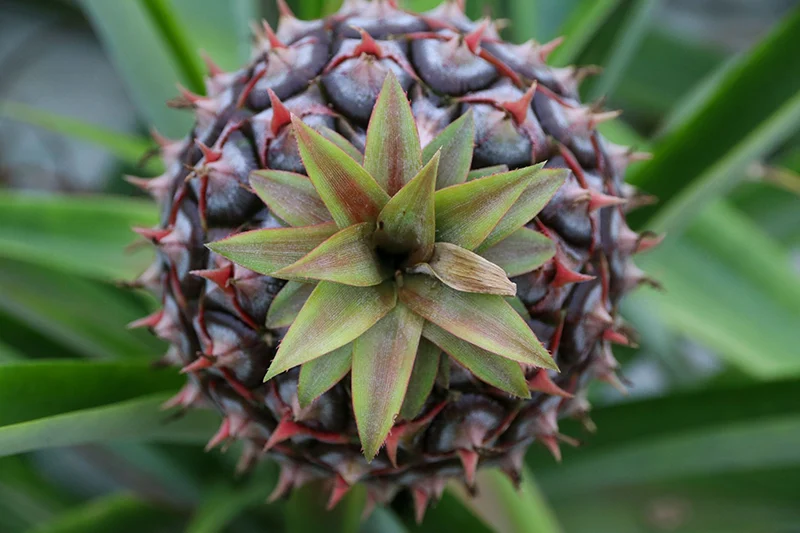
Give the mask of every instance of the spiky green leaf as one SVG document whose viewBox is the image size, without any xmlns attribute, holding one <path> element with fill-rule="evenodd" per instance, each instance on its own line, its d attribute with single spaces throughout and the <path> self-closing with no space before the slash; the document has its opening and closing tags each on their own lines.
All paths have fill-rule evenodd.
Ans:
<svg viewBox="0 0 800 533">
<path fill-rule="evenodd" d="M 467 176 L 467 181 L 471 181 L 492 175 L 507 172 L 509 171 L 508 165 L 502 164 L 501 165 L 497 165 L 475 169 L 469 172 Z"/>
<path fill-rule="evenodd" d="M 291 172 L 268 170 L 259 170 L 250 174 L 250 183 L 256 193 L 275 215 L 288 224 L 297 227 L 310 226 L 332 221 L 331 215 L 308 177 Z"/>
<path fill-rule="evenodd" d="M 424 322 L 422 317 L 414 313 L 402 303 L 398 303 L 394 309 L 354 342 L 352 373 L 352 393 L 353 405 L 358 431 L 365 457 L 370 460 L 375 456 L 386 438 L 402 405 L 412 370 Z"/>
<path fill-rule="evenodd" d="M 297 393 L 300 406 L 304 408 L 310 405 L 320 396 L 344 378 L 346 374 L 350 371 L 353 351 L 353 344 L 348 344 L 302 365 L 298 383 Z"/>
<path fill-rule="evenodd" d="M 526 227 L 521 227 L 504 239 L 496 244 L 481 251 L 480 255 L 503 269 L 509 277 L 517 276 L 531 271 L 541 266 L 553 257 L 556 251 L 555 243 L 547 237 L 536 231 Z"/>
<path fill-rule="evenodd" d="M 311 181 L 336 222 L 340 228 L 363 222 L 374 221 L 380 211 L 389 199 L 388 195 L 375 181 L 368 172 L 341 149 L 305 124 L 294 115 L 292 121 L 302 159 Z"/>
<path fill-rule="evenodd" d="M 422 153 L 423 162 L 428 163 L 441 148 L 440 164 L 435 187 L 439 189 L 466 182 L 472 160 L 474 145 L 474 117 L 471 109 L 448 126 L 425 146 Z"/>
<path fill-rule="evenodd" d="M 438 372 L 441 350 L 435 345 L 423 338 L 420 341 L 403 403 L 399 415 L 406 420 L 411 420 L 417 416 L 430 395 Z"/>
<path fill-rule="evenodd" d="M 568 174 L 567 169 L 543 169 L 537 171 L 530 183 L 481 245 L 479 251 L 487 248 L 501 241 L 532 220 L 546 205 L 565 181 Z"/>
<path fill-rule="evenodd" d="M 453 186 L 437 191 L 435 196 L 436 236 L 437 242 L 449 242 L 470 250 L 474 249 L 481 244 L 505 215 L 527 186 L 538 170 L 538 166 L 534 166 L 494 175 Z"/>
<path fill-rule="evenodd" d="M 434 195 L 439 158 L 436 154 L 415 177 L 389 201 L 379 215 L 375 239 L 382 248 L 395 253 L 414 251 L 414 255 L 420 258 L 427 258 L 431 253 L 435 238 Z"/>
<path fill-rule="evenodd" d="M 430 261 L 414 266 L 412 271 L 432 275 L 450 287 L 459 291 L 474 293 L 495 294 L 506 296 L 514 296 L 516 292 L 516 285 L 510 281 L 501 267 L 474 253 L 458 246 L 448 243 L 436 243 Z"/>
<path fill-rule="evenodd" d="M 383 273 L 373 246 L 372 239 L 375 224 L 367 222 L 354 225 L 341 230 L 296 262 L 275 272 L 275 277 L 300 281 L 323 280 L 355 286 L 372 286 L 380 283 L 387 277 Z"/>
<path fill-rule="evenodd" d="M 265 381 L 280 373 L 330 352 L 356 339 L 371 327 L 395 306 L 397 299 L 394 284 L 386 283 L 371 287 L 356 287 L 324 281 L 318 284 L 296 318 L 280 345 L 266 376 Z"/>
<path fill-rule="evenodd" d="M 515 361 L 551 369 L 557 369 L 551 357 L 516 311 L 500 296 L 459 292 L 428 276 L 416 275 L 409 275 L 404 278 L 402 287 L 398 291 L 398 298 L 415 312 L 452 334 L 484 349 Z"/>
<path fill-rule="evenodd" d="M 516 296 L 512 297 L 506 297 L 505 299 L 511 306 L 524 320 L 529 321 L 531 320 L 531 315 L 527 308 L 520 298 Z"/>
<path fill-rule="evenodd" d="M 268 310 L 266 322 L 266 326 L 272 329 L 286 327 L 290 326 L 315 288 L 315 285 L 308 283 L 302 283 L 294 281 L 289 281 L 275 296 Z"/>
<path fill-rule="evenodd" d="M 411 181 L 422 166 L 422 154 L 418 132 L 408 99 L 402 87 L 391 70 L 385 78 L 370 119 L 367 131 L 364 160 L 364 169 L 392 196 Z"/>
<path fill-rule="evenodd" d="M 333 129 L 326 127 L 322 127 L 318 130 L 321 135 L 341 149 L 358 163 L 363 166 L 363 154 L 349 141 L 342 135 Z"/>
<path fill-rule="evenodd" d="M 253 271 L 269 275 L 277 270 L 296 262 L 337 232 L 337 226 L 333 223 L 327 223 L 299 228 L 279 228 L 249 231 L 237 234 L 227 238 L 207 244 L 208 248 L 238 264 Z"/>
<path fill-rule="evenodd" d="M 530 393 L 521 366 L 516 362 L 487 351 L 457 337 L 430 322 L 426 322 L 423 332 L 425 338 L 436 345 L 481 380 L 508 393 L 521 398 L 530 398 Z"/>
</svg>

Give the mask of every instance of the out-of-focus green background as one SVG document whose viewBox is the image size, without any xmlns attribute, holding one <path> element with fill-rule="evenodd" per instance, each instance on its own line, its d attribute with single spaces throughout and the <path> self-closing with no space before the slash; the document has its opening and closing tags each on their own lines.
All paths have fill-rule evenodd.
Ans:
<svg viewBox="0 0 800 533">
<path fill-rule="evenodd" d="M 249 58 L 249 21 L 264 17 L 275 23 L 277 11 L 271 0 L 0 0 L 0 532 L 283 531 L 431 531 L 564 533 L 761 533 L 800 532 L 800 8 L 795 0 L 469 0 L 467 13 L 509 20 L 503 36 L 512 40 L 566 38 L 550 58 L 554 65 L 600 65 L 605 71 L 582 85 L 584 102 L 606 97 L 606 106 L 625 113 L 601 129 L 610 139 L 654 153 L 653 160 L 632 165 L 627 179 L 663 200 L 631 217 L 635 225 L 668 234 L 661 247 L 639 258 L 639 265 L 664 285 L 664 292 L 644 287 L 626 301 L 622 314 L 639 332 L 639 348 L 616 349 L 632 389 L 626 398 L 607 386 L 592 389 L 596 435 L 567 422 L 562 430 L 585 441 L 578 450 L 566 449 L 562 465 L 537 448 L 527 457 L 528 473 L 521 494 L 492 472 L 483 475 L 477 501 L 451 489 L 418 527 L 401 506 L 379 510 L 361 525 L 355 495 L 331 515 L 322 515 L 313 493 L 301 491 L 285 503 L 261 504 L 275 482 L 275 468 L 267 463 L 250 479 L 233 480 L 233 455 L 203 454 L 200 446 L 214 430 L 216 416 L 198 413 L 168 427 L 155 407 L 180 384 L 180 377 L 152 373 L 147 366 L 165 347 L 147 334 L 124 329 L 155 304 L 145 296 L 119 287 L 115 280 L 132 278 L 148 264 L 149 252 L 135 245 L 128 226 L 152 224 L 156 208 L 121 178 L 123 174 L 156 175 L 158 163 L 141 159 L 153 145 L 146 133 L 149 125 L 174 138 L 189 131 L 191 116 L 163 106 L 176 92 L 175 83 L 198 87 L 203 66 L 195 50 L 204 49 L 224 68 L 234 68 Z M 289 1 L 300 18 L 315 18 L 338 8 L 336 0 Z M 438 0 L 406 0 L 408 9 L 429 10 Z"/>
</svg>

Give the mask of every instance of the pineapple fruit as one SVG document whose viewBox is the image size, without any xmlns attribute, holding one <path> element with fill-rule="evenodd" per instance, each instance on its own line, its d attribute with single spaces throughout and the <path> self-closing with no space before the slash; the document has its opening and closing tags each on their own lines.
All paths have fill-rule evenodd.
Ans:
<svg viewBox="0 0 800 533">
<path fill-rule="evenodd" d="M 136 282 L 162 298 L 161 310 L 137 322 L 171 344 L 162 362 L 180 367 L 189 381 L 168 407 L 213 406 L 224 417 L 208 448 L 237 439 L 243 441 L 242 470 L 267 455 L 282 465 L 274 499 L 315 478 L 329 484 L 332 506 L 357 482 L 366 485 L 370 504 L 388 502 L 400 490 L 410 490 L 419 518 L 451 477 L 473 486 L 477 467 L 496 466 L 517 481 L 526 449 L 537 441 L 559 456 L 559 442 L 574 442 L 557 430 L 560 416 L 578 417 L 590 428 L 585 386 L 594 378 L 620 386 L 610 345 L 629 342 L 630 335 L 615 316 L 619 300 L 627 291 L 648 280 L 629 258 L 657 242 L 655 236 L 635 233 L 625 224 L 625 213 L 646 199 L 622 181 L 627 164 L 641 155 L 609 142 L 596 132 L 597 123 L 617 116 L 580 103 L 576 88 L 588 69 L 548 67 L 545 57 L 559 43 L 512 45 L 501 40 L 492 21 L 467 19 L 460 1 L 448 1 L 426 14 L 406 13 L 392 0 L 352 0 L 326 20 L 301 21 L 280 1 L 280 24 L 275 32 L 266 23 L 257 31 L 253 60 L 239 71 L 223 72 L 210 61 L 206 96 L 184 92 L 170 104 L 194 110 L 197 122 L 185 140 L 159 139 L 167 173 L 152 179 L 131 178 L 163 206 L 160 226 L 136 230 L 158 248 L 157 262 Z"/>
</svg>

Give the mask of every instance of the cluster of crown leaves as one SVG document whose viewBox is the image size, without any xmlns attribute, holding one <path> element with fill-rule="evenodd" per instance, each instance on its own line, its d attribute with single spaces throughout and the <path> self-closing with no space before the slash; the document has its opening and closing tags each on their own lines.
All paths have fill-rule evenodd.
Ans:
<svg viewBox="0 0 800 533">
<path fill-rule="evenodd" d="M 243 232 L 208 245 L 211 250 L 250 270 L 289 281 L 271 305 L 267 327 L 289 326 L 264 380 L 302 364 L 297 397 L 306 406 L 350 373 L 353 408 L 365 456 L 370 460 L 382 446 L 404 402 L 415 357 L 425 357 L 431 349 L 443 349 L 485 382 L 518 397 L 530 397 L 522 365 L 556 369 L 552 358 L 508 300 L 516 297 L 516 286 L 508 278 L 539 268 L 555 254 L 555 246 L 547 237 L 524 226 L 546 205 L 567 177 L 565 169 L 542 169 L 542 164 L 470 179 L 469 168 L 473 147 L 474 127 L 471 113 L 465 114 L 445 129 L 422 150 L 414 117 L 404 90 L 391 72 L 384 82 L 368 126 L 363 166 L 344 150 L 293 116 L 292 122 L 308 177 L 284 171 L 257 171 L 249 180 L 256 194 L 289 226 Z M 303 284 L 315 284 L 309 297 Z"/>
</svg>

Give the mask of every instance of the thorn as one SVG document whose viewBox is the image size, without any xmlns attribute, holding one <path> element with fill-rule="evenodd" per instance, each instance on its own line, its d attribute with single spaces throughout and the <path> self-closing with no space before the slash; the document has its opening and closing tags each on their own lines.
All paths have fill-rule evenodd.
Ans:
<svg viewBox="0 0 800 533">
<path fill-rule="evenodd" d="M 613 371 L 609 371 L 601 374 L 598 374 L 597 379 L 612 386 L 621 394 L 625 396 L 629 396 L 629 390 L 618 376 Z"/>
<path fill-rule="evenodd" d="M 274 446 L 298 434 L 305 433 L 305 428 L 291 420 L 288 414 L 281 419 L 263 448 L 263 452 L 266 452 Z"/>
<path fill-rule="evenodd" d="M 644 231 L 639 237 L 634 253 L 644 252 L 658 246 L 665 238 L 666 234 L 658 235 L 649 231 Z"/>
<path fill-rule="evenodd" d="M 334 480 L 334 484 L 326 508 L 329 511 L 333 509 L 341 500 L 349 490 L 350 486 L 341 475 L 337 474 Z"/>
<path fill-rule="evenodd" d="M 594 130 L 596 126 L 604 122 L 615 119 L 622 114 L 621 110 L 602 112 L 594 112 L 590 107 L 577 107 L 579 108 L 566 107 L 563 112 L 568 121 L 573 127 L 588 131 Z"/>
<path fill-rule="evenodd" d="M 272 29 L 270 25 L 266 19 L 262 19 L 262 27 L 268 41 L 270 45 L 271 49 L 275 49 L 288 48 L 287 45 L 280 41 Z"/>
<path fill-rule="evenodd" d="M 127 326 L 128 329 L 134 329 L 144 327 L 152 328 L 156 326 L 162 319 L 164 315 L 164 311 L 165 310 L 161 309 L 149 315 L 131 322 Z"/>
<path fill-rule="evenodd" d="M 520 125 L 526 121 L 528 112 L 531 108 L 531 102 L 537 87 L 537 83 L 535 80 L 521 98 L 515 101 L 509 101 L 501 104 L 504 109 L 511 114 L 516 124 Z"/>
<path fill-rule="evenodd" d="M 604 305 L 599 301 L 592 311 L 587 314 L 587 319 L 591 320 L 602 326 L 609 328 L 613 325 L 613 319 Z"/>
<path fill-rule="evenodd" d="M 621 333 L 616 331 L 612 329 L 608 329 L 604 331 L 602 338 L 613 343 L 628 346 L 632 345 L 630 339 Z"/>
<path fill-rule="evenodd" d="M 404 424 L 404 425 L 395 426 L 390 431 L 384 442 L 386 453 L 393 467 L 397 469 L 397 452 L 399 445 L 399 443 L 408 426 Z"/>
<path fill-rule="evenodd" d="M 153 139 L 159 146 L 162 150 L 167 149 L 181 141 L 176 141 L 169 139 L 158 132 L 155 127 L 150 127 L 150 134 Z"/>
<path fill-rule="evenodd" d="M 277 96 L 271 88 L 267 90 L 268 92 L 273 112 L 270 127 L 273 135 L 277 136 L 280 130 L 285 126 L 291 123 L 292 120 L 290 112 Z"/>
<path fill-rule="evenodd" d="M 475 28 L 476 29 L 463 37 L 463 42 L 472 53 L 477 55 L 479 53 L 480 45 L 483 35 L 490 22 L 489 19 L 484 19 L 479 26 Z"/>
<path fill-rule="evenodd" d="M 474 486 L 475 480 L 475 476 L 479 458 L 479 454 L 475 451 L 470 449 L 461 448 L 456 450 L 463 466 L 466 480 L 469 486 Z"/>
<path fill-rule="evenodd" d="M 259 80 L 266 74 L 267 70 L 266 68 L 261 68 L 252 76 L 243 89 L 237 100 L 236 108 L 244 108 L 247 100 L 250 95 L 254 89 Z"/>
<path fill-rule="evenodd" d="M 289 6 L 285 0 L 276 0 L 279 16 L 281 18 L 291 18 L 295 19 L 296 17 Z"/>
<path fill-rule="evenodd" d="M 183 386 L 177 394 L 163 403 L 160 407 L 163 410 L 171 409 L 178 406 L 186 408 L 193 404 L 199 399 L 201 392 L 199 388 L 195 384 L 190 382 Z"/>
<path fill-rule="evenodd" d="M 206 369 L 212 367 L 216 363 L 216 358 L 207 355 L 201 354 L 199 357 L 187 365 L 183 367 L 180 371 L 181 374 L 191 373 Z"/>
<path fill-rule="evenodd" d="M 132 231 L 149 240 L 153 241 L 157 244 L 173 231 L 172 229 L 146 228 L 137 227 L 133 227 Z"/>
<path fill-rule="evenodd" d="M 209 280 L 225 291 L 229 291 L 231 287 L 230 283 L 233 276 L 233 267 L 232 263 L 216 269 L 194 270 L 189 271 L 190 274 Z"/>
<path fill-rule="evenodd" d="M 428 504 L 430 496 L 427 492 L 420 488 L 412 488 L 411 490 L 414 503 L 415 517 L 417 524 L 421 524 L 423 520 Z"/>
<path fill-rule="evenodd" d="M 205 50 L 201 50 L 200 55 L 205 64 L 208 71 L 211 77 L 214 77 L 224 73 L 224 71 L 214 62 L 210 56 Z"/>
<path fill-rule="evenodd" d="M 564 36 L 559 36 L 546 43 L 539 45 L 539 57 L 542 62 L 546 62 L 550 54 L 555 50 L 562 44 L 564 40 Z"/>
<path fill-rule="evenodd" d="M 574 271 L 565 266 L 561 260 L 557 256 L 552 260 L 555 268 L 555 275 L 550 284 L 553 288 L 558 288 L 571 283 L 577 283 L 589 281 L 595 279 L 594 276 L 582 274 Z"/>
<path fill-rule="evenodd" d="M 208 164 L 213 163 L 220 160 L 222 156 L 222 152 L 215 150 L 213 150 L 206 145 L 200 140 L 195 140 L 195 144 L 199 147 L 205 159 L 205 163 Z"/>
<path fill-rule="evenodd" d="M 268 497 L 267 499 L 267 503 L 272 503 L 285 496 L 294 485 L 296 480 L 297 468 L 293 465 L 287 465 L 283 463 L 280 463 L 280 469 L 279 478 L 275 487 Z"/>
<path fill-rule="evenodd" d="M 170 177 L 167 173 L 160 176 L 152 178 L 144 178 L 128 175 L 124 176 L 125 181 L 147 193 L 160 202 L 164 200 L 169 191 Z"/>
<path fill-rule="evenodd" d="M 383 57 L 383 51 L 381 48 L 371 35 L 363 29 L 355 26 L 350 26 L 361 34 L 361 41 L 352 52 L 353 56 L 357 57 L 364 54 L 375 56 L 380 58 Z"/>
<path fill-rule="evenodd" d="M 540 369 L 527 381 L 529 389 L 535 391 L 566 398 L 572 398 L 573 395 L 565 391 L 553 382 L 548 373 L 545 369 Z"/>
<path fill-rule="evenodd" d="M 206 453 L 207 452 L 214 448 L 229 438 L 230 438 L 231 434 L 230 428 L 231 423 L 228 417 L 224 418 L 220 427 L 215 435 L 210 439 L 205 448 Z"/>
<path fill-rule="evenodd" d="M 627 199 L 606 194 L 591 190 L 590 193 L 590 197 L 588 207 L 588 212 L 591 213 L 599 209 L 611 206 L 627 204 Z"/>
<path fill-rule="evenodd" d="M 562 459 L 562 456 L 560 448 L 557 437 L 554 435 L 541 435 L 537 437 L 542 444 L 548 449 L 553 456 L 557 463 L 561 463 Z"/>
</svg>

